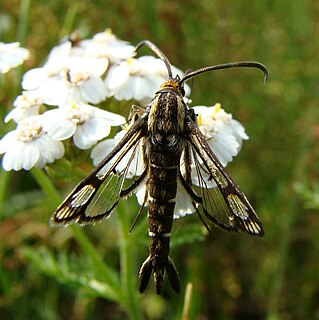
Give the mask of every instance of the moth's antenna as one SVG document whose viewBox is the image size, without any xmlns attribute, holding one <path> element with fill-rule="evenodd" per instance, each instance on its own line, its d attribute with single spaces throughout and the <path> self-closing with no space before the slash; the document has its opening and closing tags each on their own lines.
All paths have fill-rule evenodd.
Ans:
<svg viewBox="0 0 319 320">
<path fill-rule="evenodd" d="M 269 75 L 267 68 L 262 64 L 258 62 L 252 61 L 240 61 L 238 62 L 234 62 L 205 67 L 188 73 L 184 76 L 184 78 L 180 80 L 180 84 L 199 74 L 209 71 L 213 71 L 223 69 L 233 68 L 240 67 L 244 67 L 257 68 L 264 72 L 264 82 L 268 79 L 268 75 Z"/>
<path fill-rule="evenodd" d="M 172 78 L 172 72 L 171 65 L 168 59 L 160 49 L 154 44 L 151 41 L 147 40 L 143 40 L 145 41 L 141 41 L 136 47 L 136 51 L 140 49 L 142 46 L 146 46 L 154 52 L 165 64 L 168 71 L 168 74 L 169 78 Z"/>
</svg>

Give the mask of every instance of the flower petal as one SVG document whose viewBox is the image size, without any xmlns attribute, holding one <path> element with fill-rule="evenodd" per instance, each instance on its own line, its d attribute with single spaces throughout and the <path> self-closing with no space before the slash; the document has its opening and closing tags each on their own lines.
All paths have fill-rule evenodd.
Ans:
<svg viewBox="0 0 319 320">
<path fill-rule="evenodd" d="M 81 87 L 81 93 L 83 98 L 82 102 L 98 103 L 104 100 L 105 100 L 107 93 L 105 85 L 102 79 L 101 79 L 97 77 L 90 77 L 90 79 L 86 81 L 85 82 Z"/>
<path fill-rule="evenodd" d="M 117 88 L 121 86 L 128 80 L 129 76 L 129 72 L 128 68 L 124 65 L 123 64 L 121 65 L 115 66 L 111 68 L 108 72 L 107 76 L 105 79 L 105 84 L 107 88 L 111 91 L 113 91 Z"/>
<path fill-rule="evenodd" d="M 92 160 L 93 158 L 93 163 L 95 166 L 99 164 L 109 153 L 115 146 L 117 143 L 118 142 L 114 139 L 107 139 L 97 144 L 92 150 L 91 155 Z"/>
<path fill-rule="evenodd" d="M 182 185 L 178 181 L 176 199 L 174 213 L 174 219 L 177 219 L 186 215 L 192 213 L 196 210 L 195 209 L 192 203 L 192 200 Z"/>
<path fill-rule="evenodd" d="M 17 135 L 17 130 L 15 130 L 8 132 L 0 141 L 0 154 L 2 154 L 6 152 L 10 149 L 11 149 L 13 144 L 15 143 Z"/>
<path fill-rule="evenodd" d="M 96 108 L 96 110 L 94 114 L 94 117 L 96 117 L 106 120 L 109 125 L 113 126 L 117 126 L 125 124 L 126 120 L 125 117 L 122 116 L 116 113 L 111 112 L 104 110 L 103 110 Z"/>
<path fill-rule="evenodd" d="M 24 90 L 34 90 L 38 88 L 42 83 L 46 81 L 47 77 L 48 77 L 47 70 L 43 68 L 35 68 L 28 71 L 23 75 L 22 86 Z"/>
<path fill-rule="evenodd" d="M 39 148 L 36 141 L 31 141 L 33 142 L 26 143 L 22 151 L 23 151 L 22 155 L 23 161 L 22 167 L 26 170 L 30 170 L 35 164 L 38 160 L 40 155 Z"/>
<path fill-rule="evenodd" d="M 65 150 L 63 145 L 60 141 L 56 141 L 52 140 L 49 136 L 45 135 L 42 135 L 37 141 L 38 146 L 39 148 L 40 156 L 37 163 L 36 164 L 37 167 L 43 167 L 45 164 L 54 162 L 57 159 L 61 159 L 64 154 Z"/>
</svg>

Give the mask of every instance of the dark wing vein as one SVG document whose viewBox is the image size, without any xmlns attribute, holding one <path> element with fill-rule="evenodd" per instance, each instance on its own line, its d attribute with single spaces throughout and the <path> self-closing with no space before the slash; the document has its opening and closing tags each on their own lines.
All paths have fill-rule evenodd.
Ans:
<svg viewBox="0 0 319 320">
<path fill-rule="evenodd" d="M 193 162 L 192 167 L 197 174 L 199 190 L 197 190 L 197 194 L 200 194 L 202 209 L 208 220 L 218 226 L 228 231 L 235 231 L 242 230 L 252 235 L 261 236 L 264 234 L 262 225 L 254 210 L 243 193 L 239 189 L 232 179 L 225 171 L 223 166 L 210 148 L 205 138 L 195 123 L 190 118 L 186 123 L 186 127 L 188 139 L 191 146 L 192 153 L 191 157 Z M 216 184 L 218 188 L 212 188 L 211 178 Z M 195 193 L 197 188 L 190 184 Z"/>
<path fill-rule="evenodd" d="M 73 222 L 84 224 L 97 221 L 110 215 L 118 203 L 120 196 L 121 190 L 128 187 L 124 186 L 126 177 L 133 161 L 141 145 L 146 131 L 147 117 L 140 117 L 132 126 L 121 140 L 115 147 L 87 177 L 81 181 L 58 208 L 51 218 L 52 224 L 66 224 Z M 130 156 L 127 158 L 124 157 L 131 152 Z"/>
<path fill-rule="evenodd" d="M 227 231 L 238 231 L 237 227 L 232 221 L 230 213 L 222 195 L 219 189 L 215 186 L 207 185 L 208 182 L 206 172 L 206 168 L 200 163 L 197 155 L 194 149 L 192 148 L 194 166 L 197 177 L 198 187 L 193 185 L 193 190 L 200 194 L 200 197 L 202 206 L 198 210 L 203 212 L 210 222 L 212 222 L 219 227 Z"/>
<path fill-rule="evenodd" d="M 114 169 L 116 173 L 109 174 L 93 198 L 86 211 L 86 215 L 93 218 L 96 221 L 104 217 L 108 217 L 118 203 L 121 197 L 129 196 L 142 182 L 147 172 L 145 164 L 141 176 L 138 176 L 141 168 L 137 168 L 138 164 L 142 160 L 138 151 L 140 150 L 142 140 L 139 140 L 129 152 L 130 153 L 128 158 L 124 157 Z M 127 190 L 131 190 L 132 188 L 133 190 L 127 194 Z"/>
</svg>

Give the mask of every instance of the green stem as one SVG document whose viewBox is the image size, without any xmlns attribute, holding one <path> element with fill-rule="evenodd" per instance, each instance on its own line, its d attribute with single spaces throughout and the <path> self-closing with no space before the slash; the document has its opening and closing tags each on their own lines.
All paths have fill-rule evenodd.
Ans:
<svg viewBox="0 0 319 320">
<path fill-rule="evenodd" d="M 0 219 L 2 218 L 1 215 L 3 214 L 4 210 L 4 203 L 7 192 L 9 179 L 10 175 L 10 172 L 4 171 L 0 171 Z"/>
<path fill-rule="evenodd" d="M 46 195 L 50 204 L 53 207 L 57 207 L 61 201 L 62 199 L 59 193 L 51 180 L 43 170 L 38 168 L 32 168 L 31 173 Z"/>
<path fill-rule="evenodd" d="M 29 12 L 30 10 L 31 0 L 23 0 L 21 1 L 20 10 L 20 16 L 18 28 L 18 36 L 17 34 L 18 41 L 22 44 L 20 45 L 25 45 L 27 32 L 28 26 L 28 21 L 30 13 Z"/>
<path fill-rule="evenodd" d="M 132 242 L 130 238 L 129 231 L 129 221 L 128 217 L 127 212 L 129 212 L 128 203 L 123 201 L 120 204 L 118 208 L 117 214 L 119 226 L 119 235 L 120 239 L 119 244 L 120 248 L 121 270 L 122 285 L 123 287 L 122 291 L 126 302 L 126 308 L 131 319 L 143 319 L 139 309 L 138 304 L 138 295 L 136 290 L 135 271 L 133 268 L 134 263 L 133 254 Z"/>
<path fill-rule="evenodd" d="M 79 4 L 78 2 L 74 2 L 68 9 L 66 13 L 66 14 L 63 25 L 60 32 L 60 38 L 62 38 L 67 35 L 71 33 L 73 28 L 76 16 L 77 16 Z"/>
<path fill-rule="evenodd" d="M 70 227 L 76 240 L 81 247 L 84 252 L 93 260 L 95 265 L 99 270 L 103 276 L 105 280 L 105 282 L 109 284 L 110 290 L 110 294 L 115 301 L 119 301 L 120 291 L 121 291 L 120 287 L 119 280 L 115 272 L 105 264 L 100 254 L 94 247 L 84 232 L 80 227 L 76 225 L 69 226 Z M 38 183 L 47 196 L 52 205 L 56 207 L 60 204 L 62 200 L 60 195 L 56 189 L 54 185 L 50 179 L 43 170 L 37 168 L 33 168 L 31 172 Z"/>
<path fill-rule="evenodd" d="M 94 265 L 99 269 L 104 278 L 106 283 L 108 283 L 112 292 L 110 293 L 115 301 L 120 301 L 120 291 L 121 293 L 120 283 L 117 274 L 110 269 L 104 262 L 101 256 L 92 244 L 81 228 L 77 225 L 71 225 L 70 227 L 72 231 L 75 238 L 81 247 L 84 252 L 94 261 Z"/>
</svg>

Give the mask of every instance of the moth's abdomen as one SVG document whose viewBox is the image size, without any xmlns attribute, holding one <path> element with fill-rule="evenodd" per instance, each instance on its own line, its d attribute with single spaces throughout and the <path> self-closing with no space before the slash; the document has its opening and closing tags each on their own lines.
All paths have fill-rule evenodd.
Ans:
<svg viewBox="0 0 319 320">
<path fill-rule="evenodd" d="M 153 269 L 157 295 L 162 292 L 165 270 L 171 285 L 175 292 L 180 292 L 179 278 L 173 263 L 169 256 L 170 246 L 169 248 L 170 234 L 172 227 L 175 204 L 175 200 L 177 189 L 177 174 L 179 159 L 179 154 L 171 153 L 164 154 L 159 152 L 152 152 L 150 161 L 148 187 L 149 204 L 148 207 L 149 233 L 150 239 L 149 252 L 149 256 L 142 266 L 140 272 L 140 277 L 141 281 L 140 288 L 140 292 L 144 291 L 148 283 L 151 272 Z"/>
<path fill-rule="evenodd" d="M 147 182 L 148 204 L 149 235 L 150 237 L 149 256 L 143 264 L 140 270 L 140 292 L 144 292 L 149 281 L 150 276 L 153 271 L 157 294 L 162 293 L 165 271 L 173 289 L 177 294 L 180 290 L 179 278 L 173 263 L 169 256 L 169 245 L 173 219 L 177 189 L 177 173 L 184 142 L 184 127 L 186 107 L 180 93 L 177 89 L 169 88 L 170 82 L 164 84 L 151 103 L 148 124 L 148 129 L 147 152 L 149 155 L 149 178 Z"/>
<path fill-rule="evenodd" d="M 149 218 L 149 230 L 151 233 L 168 234 L 171 232 L 173 218 L 173 214 L 175 206 L 175 200 L 177 189 L 177 162 L 175 158 L 174 161 L 150 163 L 150 174 L 148 182 L 149 204 L 149 210 L 148 214 Z"/>
</svg>

